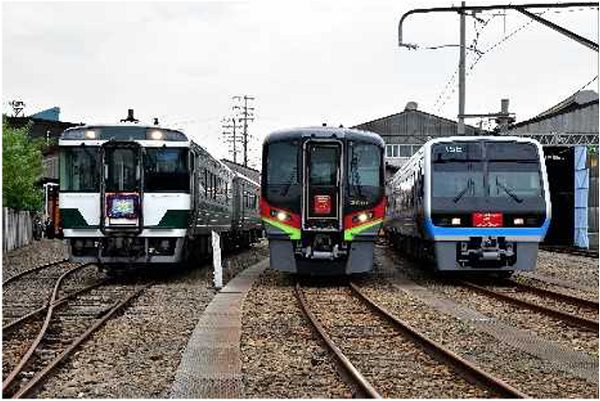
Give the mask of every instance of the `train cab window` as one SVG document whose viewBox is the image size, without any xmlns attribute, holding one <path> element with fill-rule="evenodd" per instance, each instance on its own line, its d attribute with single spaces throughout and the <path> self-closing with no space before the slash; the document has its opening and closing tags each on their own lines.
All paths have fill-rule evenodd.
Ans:
<svg viewBox="0 0 600 401">
<path fill-rule="evenodd" d="M 313 146 L 310 155 L 310 183 L 313 185 L 337 185 L 338 158 L 338 146 Z"/>
<path fill-rule="evenodd" d="M 137 149 L 127 148 L 110 148 L 105 151 L 105 162 L 108 167 L 108 175 L 106 178 L 106 192 L 125 192 L 137 190 L 139 181 L 137 172 L 138 166 L 138 153 Z"/>
<path fill-rule="evenodd" d="M 99 192 L 99 180 L 100 176 L 99 159 L 100 152 L 98 147 L 65 147 L 61 148 L 59 161 L 60 179 L 60 191 Z"/>
<path fill-rule="evenodd" d="M 185 148 L 147 148 L 144 157 L 144 183 L 146 192 L 185 192 L 189 191 L 189 173 L 187 168 L 188 150 Z"/>
<path fill-rule="evenodd" d="M 286 142 L 277 142 L 269 145 L 268 150 L 267 167 L 266 165 L 267 175 L 267 185 L 289 185 L 299 183 L 298 170 L 298 156 L 297 144 Z"/>
<path fill-rule="evenodd" d="M 381 153 L 380 148 L 375 145 L 369 144 L 362 144 L 354 143 L 350 145 L 349 158 L 349 180 L 351 186 L 380 186 L 382 181 L 381 168 Z"/>
<path fill-rule="evenodd" d="M 482 162 L 448 162 L 444 163 L 434 163 L 433 167 L 432 182 L 432 197 L 444 197 L 456 199 L 458 201 L 464 197 L 478 197 L 484 195 L 484 170 Z"/>
<path fill-rule="evenodd" d="M 471 143 L 451 142 L 453 143 L 442 143 L 432 146 L 432 196 L 442 198 L 452 198 L 456 204 L 463 198 L 484 196 L 485 191 L 484 186 L 484 172 L 483 151 L 481 143 L 477 142 Z"/>
</svg>

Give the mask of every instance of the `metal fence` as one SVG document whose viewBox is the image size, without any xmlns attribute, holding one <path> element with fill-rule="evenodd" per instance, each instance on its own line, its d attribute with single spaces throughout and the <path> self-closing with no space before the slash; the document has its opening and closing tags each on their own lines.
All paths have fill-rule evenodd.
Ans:
<svg viewBox="0 0 600 401">
<path fill-rule="evenodd" d="M 6 252 L 29 244 L 33 241 L 32 216 L 30 212 L 24 211 L 18 211 L 7 208 L 3 208 L 3 225 L 2 229 L 3 239 L 3 251 Z"/>
</svg>

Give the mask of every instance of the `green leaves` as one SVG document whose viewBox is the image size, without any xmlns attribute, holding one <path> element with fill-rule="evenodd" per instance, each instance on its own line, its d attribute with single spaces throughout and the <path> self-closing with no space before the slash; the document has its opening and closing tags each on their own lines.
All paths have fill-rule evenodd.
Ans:
<svg viewBox="0 0 600 401">
<path fill-rule="evenodd" d="M 42 191 L 35 186 L 42 173 L 42 158 L 40 142 L 32 140 L 29 135 L 30 125 L 20 128 L 10 127 L 4 117 L 2 123 L 3 152 L 2 163 L 3 206 L 20 210 L 39 210 L 42 205 Z"/>
</svg>

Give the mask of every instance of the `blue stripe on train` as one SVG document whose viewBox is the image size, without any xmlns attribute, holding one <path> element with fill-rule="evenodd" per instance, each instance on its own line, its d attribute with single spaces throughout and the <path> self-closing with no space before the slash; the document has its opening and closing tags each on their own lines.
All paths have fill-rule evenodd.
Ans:
<svg viewBox="0 0 600 401">
<path fill-rule="evenodd" d="M 433 238 L 437 238 L 447 236 L 527 236 L 543 238 L 545 236 L 551 221 L 547 218 L 541 227 L 528 227 L 518 228 L 514 227 L 506 228 L 481 228 L 461 227 L 457 228 L 453 227 L 441 227 L 433 225 L 431 219 L 426 219 L 426 229 L 429 236 Z"/>
</svg>

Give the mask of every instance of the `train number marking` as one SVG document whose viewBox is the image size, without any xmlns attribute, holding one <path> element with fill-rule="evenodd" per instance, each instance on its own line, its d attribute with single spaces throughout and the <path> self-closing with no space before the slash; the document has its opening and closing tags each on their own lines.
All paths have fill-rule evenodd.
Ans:
<svg viewBox="0 0 600 401">
<path fill-rule="evenodd" d="M 463 151 L 463 150 L 462 146 L 445 146 L 445 148 L 446 152 L 451 153 L 462 153 Z"/>
</svg>

